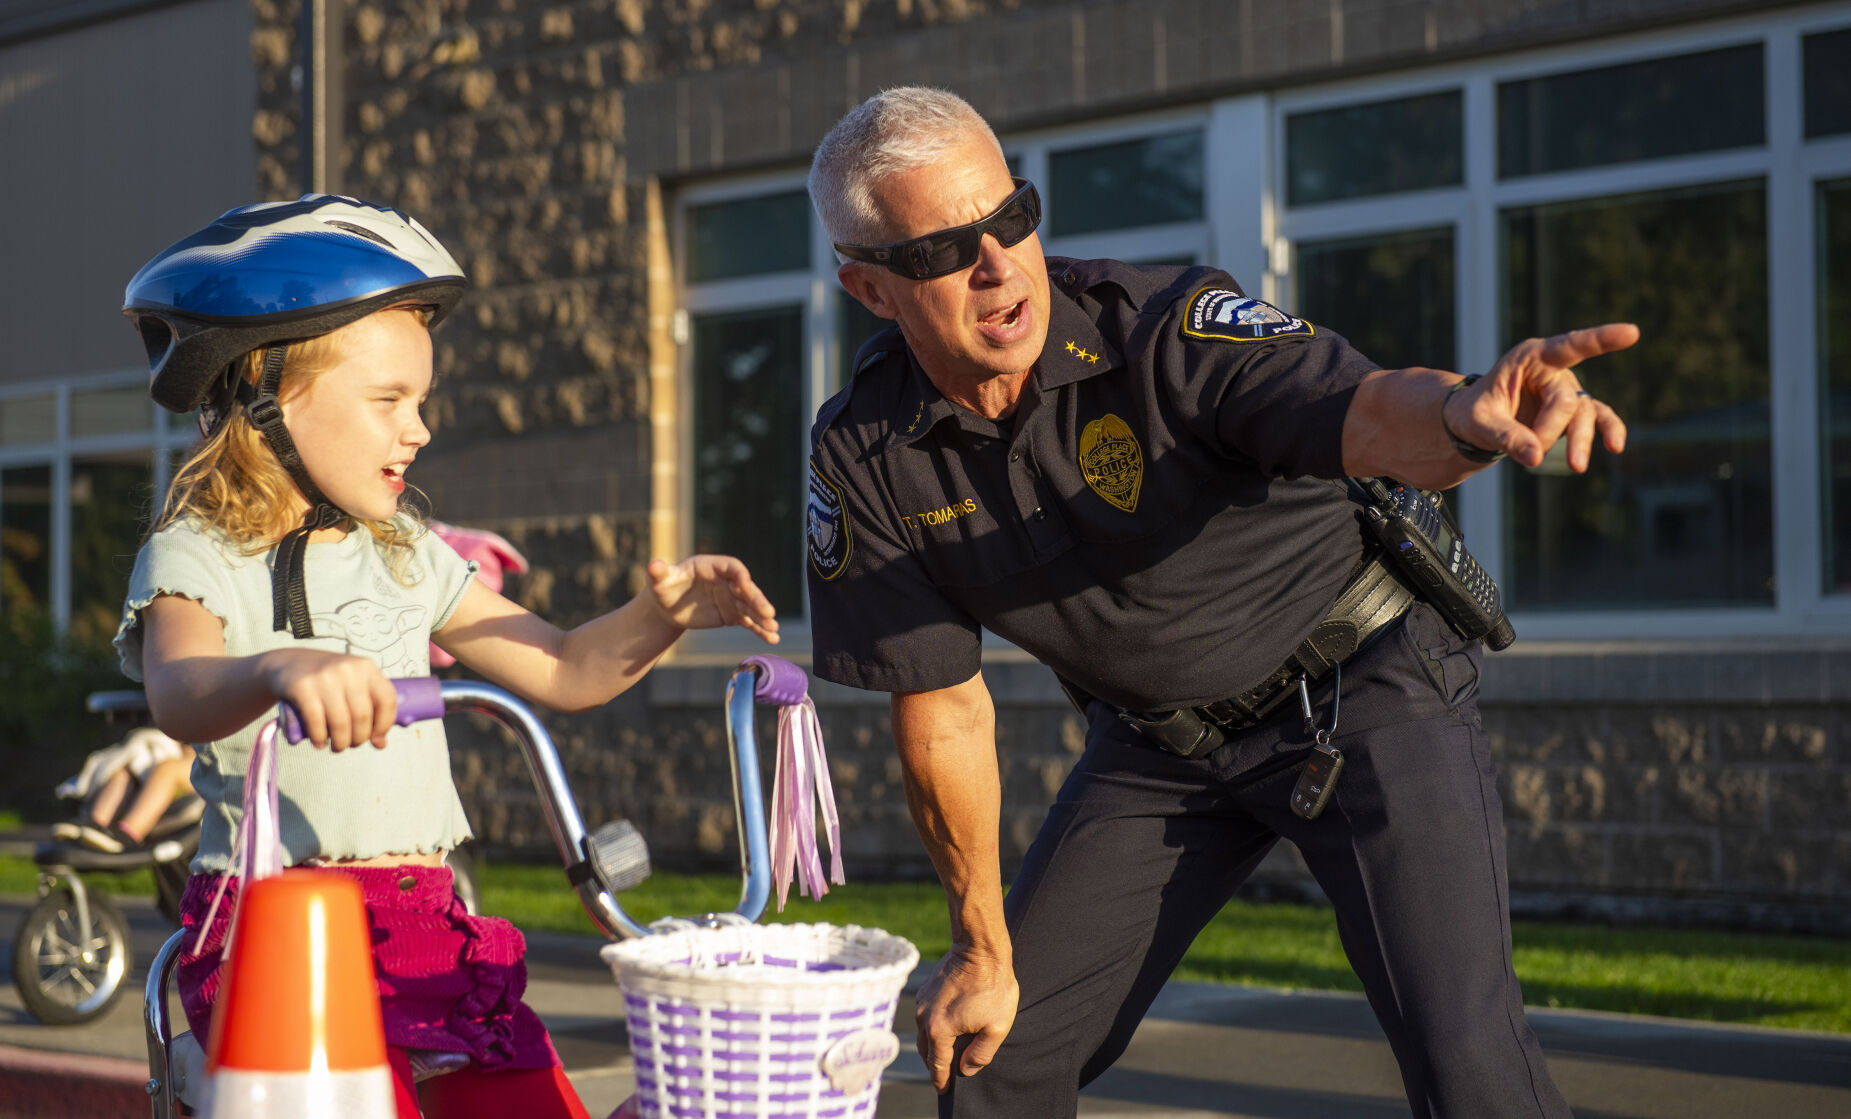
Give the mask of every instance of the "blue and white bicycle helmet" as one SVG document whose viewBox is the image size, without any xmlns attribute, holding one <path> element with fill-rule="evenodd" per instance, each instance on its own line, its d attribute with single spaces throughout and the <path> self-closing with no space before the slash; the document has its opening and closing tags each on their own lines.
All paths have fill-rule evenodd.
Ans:
<svg viewBox="0 0 1851 1119">
<path fill-rule="evenodd" d="M 396 209 L 337 195 L 309 194 L 293 202 L 263 203 L 229 210 L 205 228 L 158 253 L 128 282 L 123 309 L 142 337 L 151 367 L 151 396 L 164 407 L 183 414 L 215 399 L 239 358 L 272 344 L 322 335 L 387 306 L 407 302 L 429 303 L 433 327 L 454 305 L 468 283 L 458 263 L 421 224 Z"/>
<path fill-rule="evenodd" d="M 278 544 L 274 626 L 302 637 L 313 635 L 300 575 L 309 532 L 338 524 L 346 515 L 330 504 L 310 479 L 286 430 L 276 396 L 288 343 L 323 335 L 384 308 L 417 303 L 428 307 L 433 328 L 458 301 L 468 283 L 458 263 L 427 230 L 403 212 L 340 195 L 308 194 L 293 202 L 263 203 L 229 210 L 205 228 L 158 253 L 128 282 L 123 309 L 143 339 L 151 369 L 150 395 L 162 406 L 180 414 L 200 408 L 202 432 L 210 434 L 241 402 L 311 506 L 307 520 Z M 256 387 L 242 376 L 246 354 L 266 350 L 262 374 Z"/>
</svg>

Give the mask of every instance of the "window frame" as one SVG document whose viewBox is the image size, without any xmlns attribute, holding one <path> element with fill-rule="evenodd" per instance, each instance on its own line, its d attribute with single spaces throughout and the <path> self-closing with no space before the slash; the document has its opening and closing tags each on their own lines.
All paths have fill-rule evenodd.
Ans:
<svg viewBox="0 0 1851 1119">
<path fill-rule="evenodd" d="M 1463 372 L 1488 370 L 1502 352 L 1497 336 L 1504 283 L 1498 234 L 1502 213 L 1515 207 L 1751 178 L 1766 184 L 1769 290 L 1775 596 L 1773 605 L 1616 610 L 1517 611 L 1511 618 L 1521 636 L 1541 640 L 1810 635 L 1843 631 L 1851 622 L 1851 593 L 1824 593 L 1817 358 L 1815 353 L 1813 192 L 1815 183 L 1851 172 L 1851 137 L 1802 139 L 1800 37 L 1851 26 L 1843 10 L 1744 17 L 1497 56 L 1383 78 L 1357 79 L 1280 93 L 1272 101 L 1271 189 L 1279 203 L 1273 253 L 1280 293 L 1294 287 L 1298 241 L 1387 233 L 1451 223 L 1455 228 L 1457 352 Z M 1497 176 L 1496 95 L 1500 83 L 1745 44 L 1762 44 L 1766 142 L 1760 147 L 1502 179 Z M 1462 88 L 1464 95 L 1465 180 L 1463 186 L 1285 207 L 1284 121 L 1288 114 L 1446 89 Z M 1504 498 L 1495 471 L 1517 469 L 1506 462 L 1465 483 L 1458 492 L 1466 524 L 1499 526 L 1471 535 L 1473 552 L 1496 579 L 1508 574 L 1503 539 Z"/>
<path fill-rule="evenodd" d="M 802 308 L 802 350 L 805 354 L 803 415 L 810 418 L 843 381 L 842 362 L 831 343 L 837 329 L 835 262 L 833 250 L 811 210 L 809 222 L 808 259 L 804 268 L 698 283 L 687 281 L 689 216 L 693 207 L 805 189 L 804 172 L 789 171 L 767 175 L 744 176 L 689 186 L 675 193 L 669 234 L 675 289 L 672 335 L 675 351 L 674 449 L 652 448 L 656 471 L 673 477 L 674 503 L 667 534 L 678 557 L 691 553 L 694 536 L 695 467 L 693 449 L 694 398 L 692 317 L 706 313 L 728 313 L 796 306 Z M 673 655 L 681 662 L 719 661 L 763 650 L 763 644 L 743 630 L 727 628 L 686 634 Z M 810 648 L 807 588 L 797 610 L 780 603 L 780 647 L 788 651 Z M 801 457 L 808 461 L 808 427 L 791 433 L 791 438 L 802 440 Z M 804 486 L 804 478 L 790 479 L 792 487 Z"/>
<path fill-rule="evenodd" d="M 174 455 L 191 447 L 197 438 L 196 430 L 186 418 L 168 412 L 147 398 L 148 426 L 142 430 L 80 437 L 71 435 L 73 397 L 90 391 L 129 388 L 146 389 L 148 373 L 144 369 L 87 373 L 46 380 L 12 382 L 0 386 L 0 400 L 54 396 L 56 421 L 50 439 L 0 446 L 0 470 L 29 466 L 51 466 L 50 604 L 54 626 L 61 633 L 68 628 L 72 614 L 72 519 L 71 496 L 74 461 L 96 455 L 139 452 L 149 454 L 153 494 L 165 494 Z M 5 493 L 0 487 L 0 519 L 4 519 Z M 0 600 L 0 613 L 9 607 Z"/>
<path fill-rule="evenodd" d="M 1851 627 L 1851 594 L 1825 592 L 1815 313 L 1813 190 L 1819 181 L 1851 176 L 1851 135 L 1803 140 L 1801 37 L 1851 27 L 1851 13 L 1842 8 L 1748 15 L 1377 75 L 1202 101 L 1191 105 L 1000 136 L 1015 173 L 1044 185 L 1050 152 L 1199 127 L 1204 136 L 1203 220 L 1043 239 L 1047 254 L 1145 259 L 1187 256 L 1225 269 L 1252 293 L 1290 309 L 1299 242 L 1450 227 L 1455 248 L 1455 348 L 1462 371 L 1487 370 L 1502 351 L 1498 336 L 1503 287 L 1498 232 L 1503 212 L 1514 207 L 1749 178 L 1766 183 L 1776 591 L 1773 606 L 1523 611 L 1512 616 L 1521 635 L 1539 641 L 1752 637 L 1793 638 L 1844 632 Z M 1503 179 L 1497 178 L 1496 100 L 1499 83 L 1744 44 L 1761 44 L 1767 129 L 1764 146 Z M 1285 118 L 1294 113 L 1456 89 L 1461 96 L 1465 179 L 1459 185 L 1286 207 Z M 805 309 L 807 415 L 847 380 L 835 339 L 839 328 L 834 254 L 813 217 L 809 268 L 689 287 L 681 278 L 688 206 L 802 187 L 802 171 L 788 170 L 688 185 L 675 192 L 671 205 L 679 449 L 667 468 L 676 479 L 673 540 L 690 541 L 692 508 L 690 314 L 802 302 Z M 1459 489 L 1467 524 L 1500 526 L 1472 536 L 1473 550 L 1495 577 L 1504 577 L 1503 486 L 1483 476 Z M 749 647 L 741 638 L 703 632 L 682 643 L 696 656 Z M 786 647 L 801 653 L 811 644 L 807 623 L 792 617 L 784 628 Z M 986 655 L 1025 656 L 986 633 Z"/>
</svg>

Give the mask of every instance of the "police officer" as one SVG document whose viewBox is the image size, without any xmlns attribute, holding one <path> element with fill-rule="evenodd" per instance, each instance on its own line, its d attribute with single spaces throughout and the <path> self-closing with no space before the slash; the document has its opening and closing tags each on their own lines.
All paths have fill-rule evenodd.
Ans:
<svg viewBox="0 0 1851 1119">
<path fill-rule="evenodd" d="M 1391 1042 L 1416 1116 L 1566 1116 L 1524 1015 L 1510 957 L 1501 807 L 1475 700 L 1480 654 L 1366 550 L 1348 477 L 1385 476 L 1430 489 L 1451 487 L 1502 453 L 1532 467 L 1561 438 L 1572 469 L 1585 470 L 1595 437 L 1616 453 L 1625 441 L 1620 418 L 1582 391 L 1572 366 L 1636 341 L 1636 328 L 1620 323 L 1519 344 L 1479 380 L 1430 369 L 1380 370 L 1331 332 L 1248 296 L 1222 271 L 1043 257 L 1036 188 L 1010 175 L 993 132 L 965 102 L 943 90 L 891 89 L 851 111 L 819 145 L 808 183 L 849 293 L 894 325 L 862 346 L 851 383 L 821 409 L 813 430 L 808 519 L 815 672 L 840 683 L 888 692 L 910 810 L 949 899 L 954 946 L 918 995 L 918 1044 L 949 1116 L 1072 1116 L 1079 1089 L 1113 1062 L 1191 941 L 1280 837 L 1295 844 L 1334 906 L 1343 945 Z M 982 628 L 1003 636 L 1051 666 L 1088 715 L 1088 740 L 1004 900 L 998 857 L 999 789 L 992 702 L 979 673 Z M 1315 819 L 1291 809 L 1320 738 L 1341 751 L 1347 766 Z"/>
</svg>

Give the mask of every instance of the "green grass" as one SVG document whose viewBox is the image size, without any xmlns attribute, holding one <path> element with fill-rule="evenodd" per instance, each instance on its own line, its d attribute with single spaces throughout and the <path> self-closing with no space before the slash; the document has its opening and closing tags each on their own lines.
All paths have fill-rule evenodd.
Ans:
<svg viewBox="0 0 1851 1119">
<path fill-rule="evenodd" d="M 1851 1033 L 1851 945 L 1833 939 L 1712 932 L 1519 922 L 1514 924 L 1515 964 L 1528 1004 Z M 1329 908 L 1237 902 L 1230 904 L 1197 940 L 1177 972 L 1179 979 L 1297 989 L 1359 991 L 1340 944 Z M 924 959 L 935 959 L 949 947 L 944 900 L 934 883 L 849 883 L 816 902 L 793 895 L 783 914 L 769 912 L 764 920 L 870 924 L 906 937 L 918 946 Z M 512 919 L 520 928 L 592 935 L 594 930 L 557 868 L 491 863 L 478 867 L 485 911 Z M 661 874 L 621 897 L 627 912 L 640 920 L 732 909 L 739 897 L 737 876 Z M 0 893 L 30 893 L 37 874 L 28 860 L 0 857 Z M 112 891 L 152 893 L 152 883 L 143 875 L 86 879 Z"/>
<path fill-rule="evenodd" d="M 1692 930 L 1629 928 L 1513 921 L 1513 957 L 1527 1005 L 1587 1009 L 1779 1027 L 1851 1032 L 1851 945 L 1834 939 Z M 1327 908 L 1234 902 L 1198 938 L 1177 972 L 1178 978 L 1285 988 L 1361 991 L 1339 943 L 1333 915 Z"/>
</svg>

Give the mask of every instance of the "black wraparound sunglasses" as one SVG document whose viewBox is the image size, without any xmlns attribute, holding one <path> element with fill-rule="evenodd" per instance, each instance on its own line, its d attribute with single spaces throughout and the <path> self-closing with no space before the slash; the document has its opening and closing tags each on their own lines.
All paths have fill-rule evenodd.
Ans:
<svg viewBox="0 0 1851 1119">
<path fill-rule="evenodd" d="M 1041 218 L 1041 204 L 1035 186 L 1025 179 L 1013 178 L 1017 187 L 994 212 L 976 222 L 889 244 L 875 246 L 834 243 L 835 250 L 850 259 L 877 265 L 909 279 L 924 280 L 960 271 L 973 265 L 980 255 L 982 237 L 990 233 L 1005 247 L 1016 245 L 1036 230 Z"/>
</svg>

